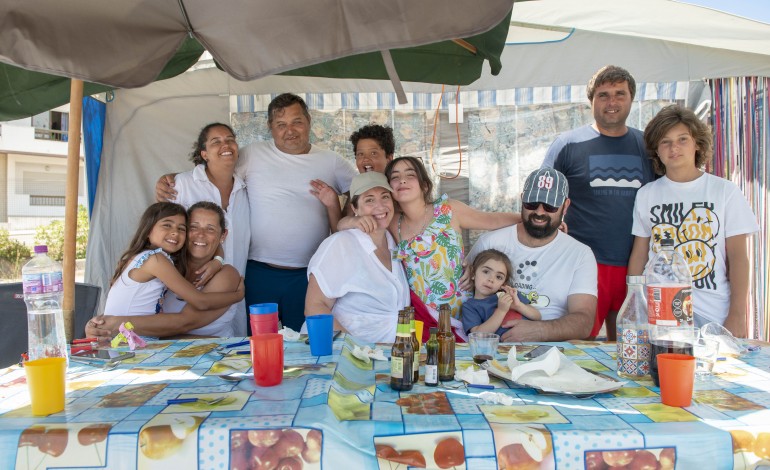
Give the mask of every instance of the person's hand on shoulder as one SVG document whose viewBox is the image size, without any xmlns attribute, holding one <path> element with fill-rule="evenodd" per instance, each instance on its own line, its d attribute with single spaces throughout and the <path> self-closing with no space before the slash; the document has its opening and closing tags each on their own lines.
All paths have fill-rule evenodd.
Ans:
<svg viewBox="0 0 770 470">
<path fill-rule="evenodd" d="M 196 280 L 193 284 L 199 288 L 206 285 L 222 268 L 225 265 L 220 256 L 218 260 L 217 258 L 212 259 L 195 272 L 196 276 Z"/>
<path fill-rule="evenodd" d="M 326 207 L 331 207 L 335 205 L 339 208 L 340 203 L 338 194 L 333 188 L 323 181 L 319 179 L 315 179 L 310 182 L 311 187 L 310 192 Z"/>
<path fill-rule="evenodd" d="M 158 180 L 155 187 L 155 198 L 156 202 L 174 202 L 176 198 L 177 192 L 174 188 L 175 178 L 176 174 L 171 173 L 161 176 Z"/>
<path fill-rule="evenodd" d="M 460 289 L 466 291 L 472 291 L 473 287 L 470 279 L 471 269 L 468 264 L 467 259 L 463 259 L 462 263 L 463 271 L 458 283 Z"/>
<path fill-rule="evenodd" d="M 341 219 L 337 227 L 338 231 L 354 229 L 358 229 L 365 233 L 372 233 L 377 227 L 377 221 L 372 215 L 365 215 L 363 216 L 351 216 Z"/>
</svg>

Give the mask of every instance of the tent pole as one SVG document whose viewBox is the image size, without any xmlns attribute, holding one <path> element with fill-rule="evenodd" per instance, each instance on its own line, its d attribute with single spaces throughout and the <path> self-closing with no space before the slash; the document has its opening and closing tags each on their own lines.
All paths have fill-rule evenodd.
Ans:
<svg viewBox="0 0 770 470">
<path fill-rule="evenodd" d="M 68 342 L 72 341 L 74 333 L 75 281 L 75 252 L 77 225 L 78 182 L 79 178 L 83 88 L 83 80 L 71 79 L 71 86 L 67 170 L 65 201 L 65 220 L 63 250 L 63 279 L 64 295 L 62 307 L 65 327 L 65 334 Z"/>
</svg>

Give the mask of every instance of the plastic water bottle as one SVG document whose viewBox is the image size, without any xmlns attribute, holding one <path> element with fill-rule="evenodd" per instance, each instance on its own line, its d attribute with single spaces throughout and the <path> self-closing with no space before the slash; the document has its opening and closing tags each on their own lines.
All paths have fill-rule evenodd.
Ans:
<svg viewBox="0 0 770 470">
<path fill-rule="evenodd" d="M 48 249 L 46 245 L 34 246 L 34 256 L 22 269 L 23 292 L 28 314 L 28 351 L 29 359 L 33 360 L 48 357 L 63 357 L 68 358 L 62 307 L 63 292 L 62 269 L 60 264 L 48 257 Z"/>
<path fill-rule="evenodd" d="M 648 308 L 648 321 L 650 329 L 650 341 L 652 346 L 651 375 L 654 383 L 658 387 L 657 355 L 661 353 L 676 353 L 692 355 L 695 336 L 692 307 L 692 278 L 687 263 L 681 255 L 674 250 L 674 240 L 664 238 L 660 243 L 661 249 L 648 265 L 645 271 Z"/>
<path fill-rule="evenodd" d="M 647 309 L 648 307 L 644 288 L 645 276 L 627 276 L 627 294 L 618 314 L 617 321 L 617 372 L 619 376 L 632 379 L 637 379 L 650 373 L 651 346 L 650 342 Z"/>
</svg>

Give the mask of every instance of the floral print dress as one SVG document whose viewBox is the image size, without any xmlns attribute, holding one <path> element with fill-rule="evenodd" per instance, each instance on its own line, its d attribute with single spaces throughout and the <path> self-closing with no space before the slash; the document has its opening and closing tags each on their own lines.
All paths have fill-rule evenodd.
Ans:
<svg viewBox="0 0 770 470">
<path fill-rule="evenodd" d="M 458 284 L 463 272 L 462 262 L 464 258 L 462 235 L 451 226 L 452 212 L 447 200 L 449 196 L 445 194 L 433 202 L 433 217 L 422 233 L 408 240 L 400 240 L 396 248 L 396 257 L 403 262 L 410 287 L 436 317 L 440 305 L 449 304 L 451 308 L 453 326 L 459 325 L 461 330 L 460 314 L 463 301 L 470 297 L 470 293 L 459 289 Z"/>
</svg>

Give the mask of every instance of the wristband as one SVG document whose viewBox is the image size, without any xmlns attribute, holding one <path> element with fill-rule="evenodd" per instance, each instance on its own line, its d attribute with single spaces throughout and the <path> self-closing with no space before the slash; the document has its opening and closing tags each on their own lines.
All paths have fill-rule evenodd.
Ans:
<svg viewBox="0 0 770 470">
<path fill-rule="evenodd" d="M 218 256 L 214 256 L 213 259 L 219 261 L 224 267 L 225 262 L 223 258 L 224 257 Z"/>
</svg>

